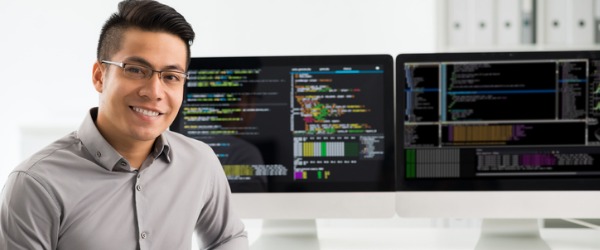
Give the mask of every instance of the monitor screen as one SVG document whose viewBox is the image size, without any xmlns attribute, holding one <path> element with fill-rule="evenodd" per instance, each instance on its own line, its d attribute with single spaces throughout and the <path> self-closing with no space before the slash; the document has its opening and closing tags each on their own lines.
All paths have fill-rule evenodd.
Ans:
<svg viewBox="0 0 600 250">
<path fill-rule="evenodd" d="M 600 190 L 600 62 L 600 54 L 595 52 L 573 51 L 569 52 L 553 52 L 410 54 L 398 55 L 397 63 L 399 106 L 398 141 L 403 144 L 399 159 L 399 190 Z"/>
<path fill-rule="evenodd" d="M 171 130 L 202 141 L 212 147 L 222 164 L 241 214 L 245 218 L 302 218 L 343 217 L 356 214 L 356 209 L 363 208 L 363 216 L 375 216 L 381 216 L 378 211 L 385 211 L 389 217 L 394 214 L 395 166 L 394 154 L 393 95 L 393 57 L 389 55 L 330 55 L 324 56 L 221 57 L 217 58 L 192 58 L 182 106 L 178 117 L 171 127 Z M 374 201 L 372 205 L 365 205 L 365 200 L 385 192 L 385 204 Z M 344 194 L 351 200 L 335 200 Z M 357 192 L 366 193 L 362 196 L 356 196 Z M 349 205 L 340 207 L 345 201 Z"/>
<path fill-rule="evenodd" d="M 401 54 L 396 57 L 397 170 L 397 214 L 403 217 L 483 218 L 482 237 L 478 246 L 497 245 L 488 239 L 507 237 L 504 243 L 519 242 L 515 239 L 536 238 L 535 244 L 515 246 L 511 249 L 548 249 L 540 238 L 536 222 L 526 222 L 539 218 L 594 218 L 600 216 L 600 203 L 597 198 L 600 193 L 600 53 L 593 51 L 543 51 L 533 52 L 458 53 Z M 507 219 L 523 219 L 508 222 Z M 496 232 L 504 233 L 501 237 Z"/>
</svg>

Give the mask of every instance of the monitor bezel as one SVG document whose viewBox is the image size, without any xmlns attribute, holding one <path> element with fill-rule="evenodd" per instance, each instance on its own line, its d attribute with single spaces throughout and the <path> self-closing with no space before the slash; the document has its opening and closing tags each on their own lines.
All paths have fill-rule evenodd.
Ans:
<svg viewBox="0 0 600 250">
<path fill-rule="evenodd" d="M 569 190 L 591 191 L 600 190 L 600 176 L 568 178 L 560 177 L 510 177 L 479 179 L 444 178 L 420 179 L 407 179 L 404 175 L 406 170 L 404 162 L 404 155 L 402 151 L 404 147 L 404 135 L 405 85 L 405 74 L 404 67 L 405 63 L 414 62 L 424 63 L 429 62 L 459 62 L 492 61 L 530 60 L 575 59 L 581 58 L 592 59 L 600 59 L 600 53 L 596 51 L 521 51 L 519 52 L 469 52 L 400 54 L 396 56 L 396 117 L 397 169 L 397 191 L 401 192 L 412 191 L 511 191 L 546 191 Z"/>
<path fill-rule="evenodd" d="M 272 56 L 210 57 L 192 57 L 190 61 L 189 69 L 197 68 L 206 69 L 212 69 L 261 66 L 265 67 L 274 66 L 292 66 L 299 67 L 303 65 L 331 64 L 340 65 L 382 64 L 384 72 L 383 75 L 384 79 L 383 92 L 381 95 L 373 98 L 382 98 L 385 107 L 390 107 L 390 111 L 394 105 L 394 71 L 393 56 L 384 54 L 357 54 L 355 55 L 306 55 Z M 248 192 L 252 193 L 322 192 L 391 192 L 395 191 L 395 171 L 394 116 L 392 112 L 388 113 L 383 117 L 385 139 L 384 146 L 386 154 L 381 168 L 382 174 L 379 180 L 375 182 L 345 182 L 310 184 L 295 185 L 288 187 L 284 190 L 279 186 L 276 191 L 256 192 Z M 181 116 L 183 105 L 177 117 L 170 127 L 171 131 L 179 132 Z M 240 193 L 234 189 L 234 193 Z"/>
</svg>

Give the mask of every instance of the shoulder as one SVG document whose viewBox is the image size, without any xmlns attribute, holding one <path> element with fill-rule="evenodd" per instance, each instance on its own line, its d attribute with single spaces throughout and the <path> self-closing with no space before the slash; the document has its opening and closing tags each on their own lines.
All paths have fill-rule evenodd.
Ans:
<svg viewBox="0 0 600 250">
<path fill-rule="evenodd" d="M 69 176 L 68 172 L 68 168 L 78 165 L 73 159 L 80 158 L 81 153 L 76 151 L 81 148 L 76 137 L 75 133 L 70 133 L 64 137 L 50 144 L 32 155 L 17 166 L 8 177 L 5 188 L 9 189 L 6 195 L 12 192 L 12 195 L 24 194 L 27 193 L 26 197 L 34 199 L 39 199 L 43 196 L 51 200 L 53 205 L 57 207 L 59 203 L 57 198 L 56 185 L 64 182 L 64 178 Z"/>
<path fill-rule="evenodd" d="M 69 162 L 75 158 L 81 158 L 81 149 L 80 142 L 75 132 L 69 134 L 46 146 L 26 159 L 14 169 L 17 171 L 25 172 L 31 175 L 38 175 L 43 173 L 47 167 L 59 167 L 65 165 L 61 163 Z"/>
<path fill-rule="evenodd" d="M 204 142 L 186 136 L 179 133 L 174 132 L 170 131 L 167 131 L 163 134 L 165 135 L 170 147 L 171 147 L 175 150 L 183 150 L 181 151 L 191 150 L 198 151 L 196 150 L 208 151 L 212 152 L 212 148 Z"/>
<path fill-rule="evenodd" d="M 82 160 L 84 153 L 75 132 L 73 132 L 46 146 L 26 159 L 13 169 L 13 173 L 20 173 L 19 176 L 29 176 L 47 188 L 54 179 L 61 179 L 68 175 L 69 169 L 70 169 L 76 166 L 80 167 L 85 160 Z"/>
<path fill-rule="evenodd" d="M 213 150 L 209 145 L 203 142 L 183 135 L 175 132 L 167 131 L 162 135 L 165 135 L 171 151 L 172 160 L 180 164 L 191 166 L 201 166 L 203 170 L 209 167 L 212 169 L 217 169 L 222 170 L 220 162 Z"/>
</svg>

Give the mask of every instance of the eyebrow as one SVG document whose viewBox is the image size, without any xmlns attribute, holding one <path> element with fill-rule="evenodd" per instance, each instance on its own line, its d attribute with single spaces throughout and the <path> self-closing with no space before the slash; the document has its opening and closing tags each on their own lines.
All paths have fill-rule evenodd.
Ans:
<svg viewBox="0 0 600 250">
<path fill-rule="evenodd" d="M 136 63 L 141 64 L 148 67 L 153 68 L 152 64 L 145 59 L 141 57 L 136 56 L 132 56 L 124 59 L 124 63 Z M 177 71 L 184 72 L 183 68 L 181 67 L 177 64 L 173 65 L 168 65 L 159 70 L 163 71 L 168 70 L 173 70 Z"/>
</svg>

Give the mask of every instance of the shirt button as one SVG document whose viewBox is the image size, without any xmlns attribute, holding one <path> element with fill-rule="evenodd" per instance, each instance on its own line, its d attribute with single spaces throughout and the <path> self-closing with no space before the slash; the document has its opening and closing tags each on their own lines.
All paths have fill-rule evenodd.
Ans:
<svg viewBox="0 0 600 250">
<path fill-rule="evenodd" d="M 124 161 L 120 162 L 121 167 L 122 166 L 126 166 L 127 165 L 126 162 L 122 162 Z"/>
<path fill-rule="evenodd" d="M 147 233 L 146 232 L 142 232 L 141 234 L 141 238 L 144 239 L 148 238 L 147 237 Z"/>
<path fill-rule="evenodd" d="M 136 185 L 136 189 L 137 191 L 141 191 L 141 186 L 140 185 Z"/>
<path fill-rule="evenodd" d="M 138 174 L 137 177 L 138 179 L 141 178 L 141 174 Z"/>
<path fill-rule="evenodd" d="M 96 155 L 97 157 L 101 157 L 101 155 L 102 155 L 100 151 L 97 151 Z"/>
</svg>

